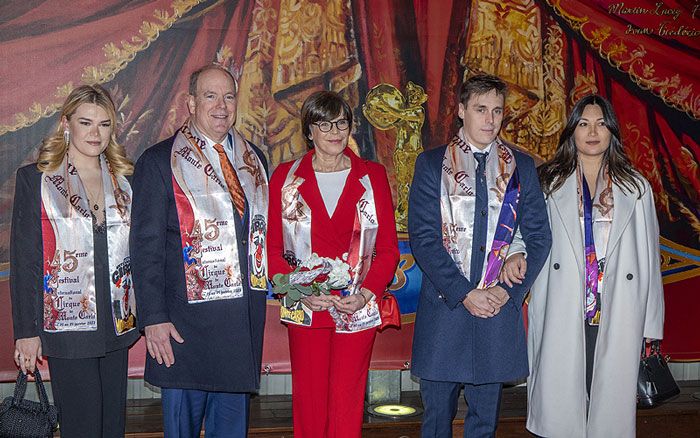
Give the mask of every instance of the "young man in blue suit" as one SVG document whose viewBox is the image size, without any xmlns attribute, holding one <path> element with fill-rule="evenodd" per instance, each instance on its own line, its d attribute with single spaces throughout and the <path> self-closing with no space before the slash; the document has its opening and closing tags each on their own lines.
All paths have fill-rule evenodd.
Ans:
<svg viewBox="0 0 700 438">
<path fill-rule="evenodd" d="M 133 182 L 132 228 L 130 237 L 131 263 L 141 327 L 145 333 L 148 352 L 144 378 L 150 384 L 161 387 L 165 437 L 198 438 L 204 422 L 207 437 L 245 437 L 248 429 L 249 394 L 259 389 L 267 285 L 265 246 L 268 187 L 266 160 L 259 149 L 243 139 L 233 127 L 236 119 L 236 83 L 229 71 L 212 63 L 191 74 L 188 104 L 190 119 L 170 138 L 146 150 L 137 162 Z"/>
<path fill-rule="evenodd" d="M 468 409 L 464 429 L 464 437 L 488 437 L 496 435 L 502 383 L 525 378 L 528 373 L 525 334 L 521 310 L 525 294 L 541 269 L 551 246 L 551 237 L 545 205 L 533 159 L 498 138 L 503 118 L 507 86 L 499 77 L 477 74 L 462 84 L 458 114 L 463 126 L 449 144 L 423 152 L 417 159 L 409 202 L 409 230 L 412 252 L 423 274 L 422 287 L 416 315 L 412 359 L 412 373 L 421 379 L 420 387 L 424 410 L 422 437 L 451 437 L 459 393 L 463 386 Z M 522 235 L 528 250 L 528 270 L 521 283 L 510 287 L 497 281 L 515 231 Z"/>
</svg>

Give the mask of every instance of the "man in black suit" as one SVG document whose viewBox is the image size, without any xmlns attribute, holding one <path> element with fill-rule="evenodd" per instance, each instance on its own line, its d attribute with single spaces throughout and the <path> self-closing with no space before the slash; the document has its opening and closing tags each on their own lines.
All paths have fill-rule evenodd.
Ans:
<svg viewBox="0 0 700 438">
<path fill-rule="evenodd" d="M 144 380 L 161 388 L 165 436 L 198 437 L 204 421 L 207 436 L 241 437 L 247 434 L 249 395 L 259 388 L 267 287 L 264 250 L 265 246 L 267 198 L 267 162 L 259 149 L 243 139 L 233 127 L 236 117 L 236 82 L 228 70 L 212 63 L 196 71 L 191 75 L 188 105 L 191 117 L 175 136 L 147 149 L 137 162 L 134 178 L 131 242 L 133 277 L 141 328 L 145 331 L 148 353 Z"/>
<path fill-rule="evenodd" d="M 551 237 L 545 205 L 533 159 L 498 138 L 504 114 L 506 84 L 496 76 L 478 75 L 468 79 L 462 86 L 458 114 L 464 125 L 449 144 L 422 153 L 417 160 L 409 200 L 409 230 L 412 252 L 423 274 L 421 292 L 416 314 L 412 358 L 412 373 L 421 379 L 420 388 L 425 411 L 422 428 L 422 437 L 449 437 L 461 387 L 469 407 L 464 426 L 464 437 L 495 436 L 502 383 L 526 377 L 528 368 L 521 308 L 525 294 L 541 269 L 550 249 Z M 522 283 L 511 287 L 498 282 L 499 273 L 516 229 L 520 231 L 528 249 L 528 271 Z"/>
</svg>

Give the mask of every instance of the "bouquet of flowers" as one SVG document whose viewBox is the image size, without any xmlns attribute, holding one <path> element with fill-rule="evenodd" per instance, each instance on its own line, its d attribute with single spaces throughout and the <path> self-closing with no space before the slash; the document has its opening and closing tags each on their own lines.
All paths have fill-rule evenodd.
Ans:
<svg viewBox="0 0 700 438">
<path fill-rule="evenodd" d="M 285 274 L 277 273 L 273 278 L 273 293 L 285 296 L 285 305 L 291 305 L 310 295 L 320 296 L 322 294 L 329 295 L 331 290 L 344 290 L 351 284 L 351 268 L 346 261 L 338 258 L 332 259 L 324 257 L 320 257 L 314 252 L 311 257 L 296 267 L 291 273 Z"/>
</svg>

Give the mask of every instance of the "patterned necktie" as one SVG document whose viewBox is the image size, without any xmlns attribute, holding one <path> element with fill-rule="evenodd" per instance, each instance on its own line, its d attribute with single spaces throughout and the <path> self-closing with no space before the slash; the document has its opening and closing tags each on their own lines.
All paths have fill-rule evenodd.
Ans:
<svg viewBox="0 0 700 438">
<path fill-rule="evenodd" d="M 236 172 L 233 167 L 226 154 L 222 145 L 217 143 L 213 147 L 218 153 L 225 182 L 227 184 L 230 195 L 237 210 L 241 218 L 243 218 L 245 210 L 245 195 Z"/>
<path fill-rule="evenodd" d="M 485 255 L 488 229 L 488 189 L 485 176 L 487 153 L 483 152 L 474 152 L 473 154 L 478 164 L 476 169 L 475 182 L 475 200 L 474 223 L 472 243 L 472 254 L 470 268 L 470 275 L 471 279 L 474 283 L 478 283 L 481 279 Z"/>
</svg>

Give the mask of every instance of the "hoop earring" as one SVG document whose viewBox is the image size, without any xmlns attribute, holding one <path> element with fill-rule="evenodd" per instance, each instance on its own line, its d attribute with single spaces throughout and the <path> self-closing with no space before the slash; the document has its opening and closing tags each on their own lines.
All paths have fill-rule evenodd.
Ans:
<svg viewBox="0 0 700 438">
<path fill-rule="evenodd" d="M 66 129 L 63 133 L 63 138 L 66 145 L 67 147 L 70 143 L 70 131 Z"/>
</svg>

